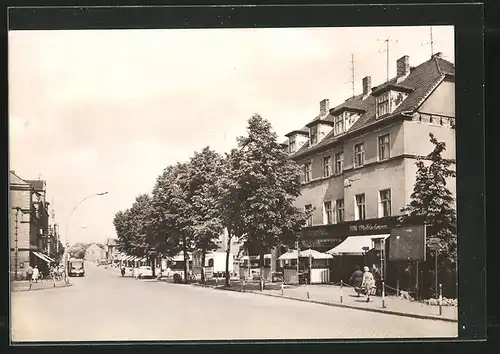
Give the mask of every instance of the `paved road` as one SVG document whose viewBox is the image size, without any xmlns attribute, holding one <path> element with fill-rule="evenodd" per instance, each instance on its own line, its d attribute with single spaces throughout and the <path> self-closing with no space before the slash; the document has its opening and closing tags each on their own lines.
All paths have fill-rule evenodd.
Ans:
<svg viewBox="0 0 500 354">
<path fill-rule="evenodd" d="M 87 276 L 83 278 L 72 278 L 73 287 L 32 292 L 16 292 L 11 295 L 12 313 L 12 341 L 96 341 L 119 340 L 214 340 L 237 339 L 314 339 L 444 337 L 457 336 L 457 324 L 389 315 L 300 302 L 245 293 L 239 293 L 146 280 L 136 280 L 129 277 L 121 277 L 116 270 L 107 270 L 87 265 Z"/>
</svg>

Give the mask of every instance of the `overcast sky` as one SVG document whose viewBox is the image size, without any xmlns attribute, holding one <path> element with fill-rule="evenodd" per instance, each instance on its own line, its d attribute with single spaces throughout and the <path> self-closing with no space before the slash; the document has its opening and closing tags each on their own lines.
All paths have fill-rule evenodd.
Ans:
<svg viewBox="0 0 500 354">
<path fill-rule="evenodd" d="M 397 59 L 404 55 L 410 55 L 410 64 L 415 66 L 431 57 L 429 27 L 380 27 L 374 28 L 155 30 L 9 31 L 9 92 L 10 168 L 23 179 L 36 179 L 40 176 L 47 181 L 48 200 L 54 208 L 57 222 L 64 234 L 71 210 L 78 201 L 89 194 L 107 191 L 108 195 L 87 200 L 74 212 L 68 233 L 71 241 L 102 242 L 108 237 L 116 237 L 112 220 L 118 210 L 130 207 L 137 194 L 151 192 L 156 178 L 167 165 L 186 160 L 196 151 L 208 145 L 219 152 L 226 152 L 236 145 L 236 137 L 245 133 L 247 119 L 256 112 L 270 121 L 282 141 L 287 132 L 303 126 L 319 113 L 319 101 L 328 97 L 332 105 L 339 104 L 351 95 L 351 53 L 355 56 L 355 93 L 361 92 L 361 78 L 371 74 L 374 87 L 386 80 L 386 57 L 384 39 L 391 36 L 390 77 L 395 75 Z M 453 27 L 433 27 L 434 52 L 442 51 L 446 60 L 454 61 Z"/>
</svg>

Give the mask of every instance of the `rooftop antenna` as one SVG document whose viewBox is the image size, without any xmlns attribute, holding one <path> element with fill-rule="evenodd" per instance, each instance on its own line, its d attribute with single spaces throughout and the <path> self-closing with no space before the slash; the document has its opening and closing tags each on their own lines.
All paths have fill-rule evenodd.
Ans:
<svg viewBox="0 0 500 354">
<path fill-rule="evenodd" d="M 354 58 L 354 54 L 351 54 L 351 75 L 352 93 L 352 97 L 356 96 L 355 95 L 355 69 L 354 62 L 355 64 Z"/>
<path fill-rule="evenodd" d="M 431 56 L 432 58 L 434 54 L 434 47 L 433 32 L 433 28 L 431 25 L 429 28 L 429 41 L 425 42 L 421 42 L 421 46 L 428 45 L 430 46 Z"/>
<path fill-rule="evenodd" d="M 381 52 L 385 52 L 386 54 L 386 79 L 387 83 L 389 81 L 390 67 L 390 50 L 391 50 L 390 46 L 391 42 L 395 43 L 399 42 L 397 40 L 393 40 L 389 37 L 388 37 L 383 40 L 385 47 L 385 48 L 378 51 Z M 379 42 L 381 42 L 382 41 L 380 40 L 376 40 Z"/>
<path fill-rule="evenodd" d="M 351 66 L 350 70 L 351 72 L 351 80 L 350 80 L 344 83 L 346 84 L 349 83 L 351 84 L 352 97 L 356 96 L 355 95 L 355 65 L 354 54 L 350 54 L 351 58 L 350 62 Z"/>
</svg>

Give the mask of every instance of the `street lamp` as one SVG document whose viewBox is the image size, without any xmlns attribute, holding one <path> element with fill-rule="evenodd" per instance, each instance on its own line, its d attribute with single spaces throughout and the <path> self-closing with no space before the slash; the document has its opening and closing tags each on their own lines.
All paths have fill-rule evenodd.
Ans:
<svg viewBox="0 0 500 354">
<path fill-rule="evenodd" d="M 64 251 L 65 253 L 65 267 L 67 267 L 67 265 L 69 257 L 69 236 L 69 227 L 72 215 L 79 205 L 80 205 L 86 200 L 92 197 L 97 196 L 102 196 L 108 194 L 108 192 L 102 192 L 100 193 L 95 193 L 87 196 L 80 200 L 73 208 L 68 218 L 67 225 L 66 223 L 65 245 L 66 247 Z M 65 273 L 66 277 L 66 282 L 70 281 L 67 277 L 67 268 Z"/>
</svg>

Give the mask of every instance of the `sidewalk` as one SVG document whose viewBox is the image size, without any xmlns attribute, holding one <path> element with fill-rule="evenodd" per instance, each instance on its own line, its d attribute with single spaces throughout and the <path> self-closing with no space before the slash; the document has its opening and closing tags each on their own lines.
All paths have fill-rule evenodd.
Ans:
<svg viewBox="0 0 500 354">
<path fill-rule="evenodd" d="M 64 280 L 60 280 L 55 282 L 51 281 L 43 281 L 35 282 L 31 283 L 31 290 L 29 281 L 23 280 L 25 281 L 17 281 L 11 282 L 11 292 L 29 291 L 44 290 L 59 288 L 65 287 L 73 285 L 72 283 L 66 284 Z"/>
<path fill-rule="evenodd" d="M 393 296 L 385 296 L 385 309 L 383 306 L 381 296 L 372 296 L 370 302 L 366 304 L 366 297 L 362 296 L 358 298 L 353 288 L 344 286 L 342 290 L 340 286 L 332 285 L 317 285 L 307 286 L 285 285 L 282 296 L 281 284 L 277 283 L 265 283 L 265 291 L 260 291 L 258 282 L 245 283 L 245 291 L 257 294 L 311 302 L 356 309 L 411 317 L 450 321 L 458 321 L 458 308 L 455 306 L 442 306 L 442 314 L 439 316 L 439 306 L 432 306 L 420 302 L 412 301 Z M 232 282 L 230 289 L 221 285 L 216 289 L 235 291 L 243 291 L 243 284 L 239 282 Z"/>
</svg>

